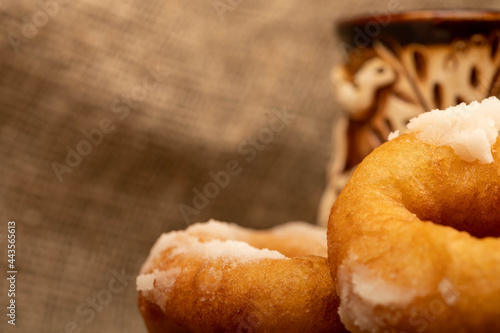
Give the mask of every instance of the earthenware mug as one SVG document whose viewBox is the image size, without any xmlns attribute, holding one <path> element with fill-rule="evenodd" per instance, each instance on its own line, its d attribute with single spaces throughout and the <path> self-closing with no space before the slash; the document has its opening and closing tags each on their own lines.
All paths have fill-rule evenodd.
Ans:
<svg viewBox="0 0 500 333">
<path fill-rule="evenodd" d="M 340 38 L 340 51 L 345 56 L 344 63 L 335 66 L 331 73 L 336 99 L 342 110 L 333 130 L 333 153 L 328 172 L 328 184 L 323 195 L 318 214 L 318 223 L 326 226 L 331 206 L 351 175 L 355 167 L 375 148 L 387 140 L 389 133 L 404 129 L 409 119 L 432 109 L 442 109 L 458 104 L 500 95 L 500 12 L 463 10 L 441 10 L 437 11 L 419 11 L 354 18 L 340 21 L 336 25 L 336 32 Z"/>
</svg>

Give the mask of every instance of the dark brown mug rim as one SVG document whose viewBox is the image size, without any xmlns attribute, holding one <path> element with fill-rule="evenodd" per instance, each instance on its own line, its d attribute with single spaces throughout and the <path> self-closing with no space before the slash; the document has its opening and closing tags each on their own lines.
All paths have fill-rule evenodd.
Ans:
<svg viewBox="0 0 500 333">
<path fill-rule="evenodd" d="M 437 23 L 446 22 L 469 21 L 500 21 L 500 11 L 496 10 L 457 9 L 452 10 L 448 9 L 444 9 L 440 10 L 421 10 L 405 11 L 391 14 L 391 13 L 372 15 L 361 15 L 338 20 L 337 27 L 363 25 L 373 21 L 382 21 L 390 17 L 390 23 L 410 23 L 422 21 L 433 21 Z"/>
<path fill-rule="evenodd" d="M 371 46 L 373 40 L 389 37 L 403 45 L 411 43 L 432 44 L 438 44 L 449 43 L 458 38 L 469 38 L 476 34 L 488 34 L 496 30 L 500 32 L 500 11 L 494 10 L 483 10 L 461 9 L 459 10 L 418 10 L 394 13 L 382 13 L 374 15 L 367 15 L 339 20 L 335 25 L 336 32 L 344 42 L 353 47 L 364 47 Z M 361 46 L 356 42 L 361 40 L 363 42 Z"/>
</svg>

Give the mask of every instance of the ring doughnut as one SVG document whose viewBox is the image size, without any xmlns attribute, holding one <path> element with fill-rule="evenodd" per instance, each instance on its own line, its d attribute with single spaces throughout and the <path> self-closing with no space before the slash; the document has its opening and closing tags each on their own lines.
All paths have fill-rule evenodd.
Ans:
<svg viewBox="0 0 500 333">
<path fill-rule="evenodd" d="M 327 260 L 326 229 L 301 222 L 293 222 L 265 231 L 255 231 L 231 224 L 212 221 L 191 226 L 184 231 L 176 231 L 164 234 L 157 240 L 137 279 L 137 288 L 139 292 L 139 309 L 150 332 L 345 332 L 337 314 L 338 300 L 333 285 Z"/>
<path fill-rule="evenodd" d="M 497 135 L 500 128 L 500 101 L 493 97 L 483 101 L 425 113 L 410 121 L 406 132 L 374 150 L 357 168 L 331 210 L 328 229 L 328 247 L 330 267 L 340 299 L 339 315 L 347 329 L 352 332 L 492 332 L 500 331 L 500 142 Z"/>
</svg>

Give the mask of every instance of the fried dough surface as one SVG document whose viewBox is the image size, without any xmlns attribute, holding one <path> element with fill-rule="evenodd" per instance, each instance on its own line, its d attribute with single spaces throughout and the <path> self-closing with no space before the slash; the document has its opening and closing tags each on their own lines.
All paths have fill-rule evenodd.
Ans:
<svg viewBox="0 0 500 333">
<path fill-rule="evenodd" d="M 458 156 L 450 146 L 436 146 L 422 142 L 414 134 L 404 134 L 374 150 L 357 168 L 347 185 L 332 208 L 328 230 L 329 263 L 341 301 L 339 312 L 342 321 L 351 332 L 485 332 L 500 331 L 500 219 L 500 139 L 491 148 L 493 163 L 469 162 Z"/>
</svg>

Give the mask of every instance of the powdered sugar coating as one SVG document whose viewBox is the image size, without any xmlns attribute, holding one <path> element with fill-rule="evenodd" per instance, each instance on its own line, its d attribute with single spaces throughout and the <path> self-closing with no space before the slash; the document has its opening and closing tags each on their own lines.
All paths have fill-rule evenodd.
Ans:
<svg viewBox="0 0 500 333">
<path fill-rule="evenodd" d="M 390 141 L 396 138 L 400 135 L 400 131 L 398 130 L 395 131 L 390 133 L 387 139 L 389 141 Z"/>
<path fill-rule="evenodd" d="M 177 267 L 164 271 L 155 270 L 153 273 L 139 275 L 136 280 L 136 289 L 139 291 L 147 291 L 152 290 L 155 286 L 156 281 L 162 286 L 165 291 L 168 291 L 175 283 L 176 278 L 180 275 L 182 271 L 179 267 Z"/>
<path fill-rule="evenodd" d="M 401 288 L 397 286 L 392 282 L 384 280 L 366 266 L 362 265 L 356 265 L 353 270 L 352 275 L 352 279 L 353 291 L 365 302 L 367 302 L 373 305 L 392 305 L 390 304 L 401 306 L 409 304 L 417 295 L 414 290 Z"/>
<path fill-rule="evenodd" d="M 154 288 L 154 284 L 156 277 L 157 279 L 157 274 L 155 273 L 148 273 L 150 274 L 145 274 L 139 275 L 136 279 L 136 290 L 141 291 L 148 291 Z"/>
<path fill-rule="evenodd" d="M 147 272 L 151 269 L 154 259 L 164 251 L 172 247 L 172 250 L 168 256 L 173 257 L 179 255 L 189 254 L 189 256 L 197 256 L 209 259 L 223 259 L 227 261 L 233 261 L 246 262 L 255 260 L 270 259 L 284 259 L 287 257 L 276 251 L 271 251 L 267 249 L 257 249 L 242 241 L 226 240 L 220 240 L 216 239 L 205 242 L 202 242 L 195 236 L 190 235 L 186 232 L 174 231 L 166 234 L 162 234 L 153 247 L 148 258 L 142 268 L 141 273 Z M 216 228 L 216 225 L 211 226 Z"/>
<path fill-rule="evenodd" d="M 168 258 L 173 258 L 177 256 L 185 256 L 201 258 L 208 261 L 218 260 L 222 260 L 228 263 L 244 263 L 267 259 L 289 259 L 277 251 L 273 251 L 266 249 L 257 249 L 242 241 L 232 239 L 244 238 L 245 229 L 234 224 L 229 224 L 210 220 L 209 222 L 196 224 L 190 227 L 185 231 L 175 231 L 168 233 L 162 234 L 153 246 L 149 256 L 141 269 L 141 273 L 136 280 L 137 290 L 146 291 L 153 289 L 156 285 L 160 284 L 163 288 L 165 292 L 175 283 L 175 280 L 180 273 L 180 269 L 172 269 L 168 271 L 156 271 L 149 273 L 154 265 L 156 259 L 164 252 L 168 250 Z M 205 241 L 200 240 L 199 235 L 204 235 Z"/>
<path fill-rule="evenodd" d="M 493 158 L 491 150 L 491 146 L 496 142 L 500 128 L 500 101 L 495 97 L 491 97 L 479 102 L 473 102 L 468 105 L 464 103 L 457 106 L 451 107 L 443 111 L 437 110 L 424 113 L 417 117 L 410 120 L 407 133 L 416 133 L 416 137 L 423 142 L 438 146 L 448 146 L 452 148 L 457 155 L 467 162 L 472 162 L 477 160 L 482 163 L 493 163 Z"/>
</svg>

